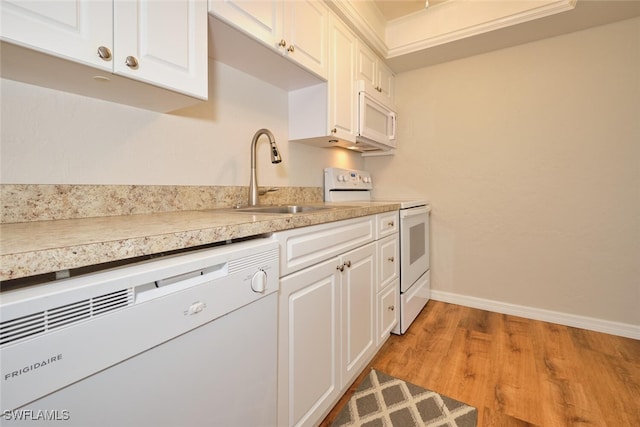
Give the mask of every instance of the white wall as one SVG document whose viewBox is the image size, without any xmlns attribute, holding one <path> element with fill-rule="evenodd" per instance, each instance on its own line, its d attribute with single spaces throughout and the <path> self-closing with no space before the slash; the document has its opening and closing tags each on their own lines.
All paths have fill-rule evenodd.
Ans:
<svg viewBox="0 0 640 427">
<path fill-rule="evenodd" d="M 363 161 L 359 155 L 335 149 L 323 150 L 288 141 L 287 92 L 217 62 L 209 61 L 209 102 L 182 110 L 177 114 L 162 114 L 19 83 L 5 79 L 1 80 L 1 107 L 0 182 L 16 184 L 124 184 L 159 185 L 248 185 L 250 172 L 250 143 L 255 132 L 264 126 L 274 133 L 284 161 L 278 165 L 270 164 L 266 139 L 258 144 L 258 180 L 260 186 L 322 186 L 322 168 L 326 166 L 362 167 Z"/>
<path fill-rule="evenodd" d="M 432 201 L 432 288 L 437 291 L 640 326 L 640 19 L 638 18 L 400 74 L 396 78 L 396 100 L 399 111 L 399 150 L 394 158 L 366 158 L 364 167 L 372 171 L 379 197 L 399 196 L 394 186 L 400 186 L 403 195 L 426 197 Z"/>
</svg>

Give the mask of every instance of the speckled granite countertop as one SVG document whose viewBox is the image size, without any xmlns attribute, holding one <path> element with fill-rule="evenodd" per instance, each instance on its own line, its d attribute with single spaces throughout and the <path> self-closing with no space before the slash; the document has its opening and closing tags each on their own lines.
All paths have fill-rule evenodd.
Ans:
<svg viewBox="0 0 640 427">
<path fill-rule="evenodd" d="M 220 209 L 73 219 L 0 224 L 0 280 L 4 281 L 142 256 L 203 245 L 283 230 L 391 211 L 400 208 L 396 203 L 366 203 L 330 204 L 334 209 L 294 214 L 256 214 L 237 212 L 227 209 Z"/>
</svg>

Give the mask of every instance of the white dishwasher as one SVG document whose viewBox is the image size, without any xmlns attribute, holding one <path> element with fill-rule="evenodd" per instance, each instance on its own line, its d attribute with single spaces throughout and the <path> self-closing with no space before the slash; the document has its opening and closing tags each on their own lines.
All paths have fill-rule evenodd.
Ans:
<svg viewBox="0 0 640 427">
<path fill-rule="evenodd" d="M 146 261 L 131 265 L 4 292 L 0 296 L 1 343 L 0 348 L 1 385 L 0 390 L 0 425 L 131 426 L 272 426 L 276 425 L 278 247 L 275 241 L 256 239 Z"/>
</svg>

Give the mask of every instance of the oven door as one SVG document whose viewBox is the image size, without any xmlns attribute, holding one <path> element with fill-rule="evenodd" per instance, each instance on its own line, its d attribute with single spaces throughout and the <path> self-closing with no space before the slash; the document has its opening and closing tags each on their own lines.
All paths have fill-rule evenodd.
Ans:
<svg viewBox="0 0 640 427">
<path fill-rule="evenodd" d="M 400 210 L 401 271 L 401 292 L 406 292 L 429 268 L 429 216 L 430 208 L 426 206 Z"/>
</svg>

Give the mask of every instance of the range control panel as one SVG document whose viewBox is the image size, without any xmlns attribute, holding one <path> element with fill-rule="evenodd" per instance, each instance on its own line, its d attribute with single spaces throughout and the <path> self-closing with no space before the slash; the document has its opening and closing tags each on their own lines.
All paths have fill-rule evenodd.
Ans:
<svg viewBox="0 0 640 427">
<path fill-rule="evenodd" d="M 370 176 L 369 172 L 360 170 L 336 168 L 324 168 L 324 187 L 333 190 L 370 190 L 373 188 L 371 176 Z"/>
<path fill-rule="evenodd" d="M 369 194 L 373 187 L 371 176 L 369 172 L 360 170 L 337 168 L 324 168 L 324 185 L 325 201 L 358 200 L 365 197 L 363 193 L 359 196 L 353 196 L 349 199 L 344 199 L 345 194 L 340 194 L 340 199 L 336 199 L 336 193 L 341 193 L 350 191 L 366 193 L 366 199 L 369 199 Z"/>
</svg>

